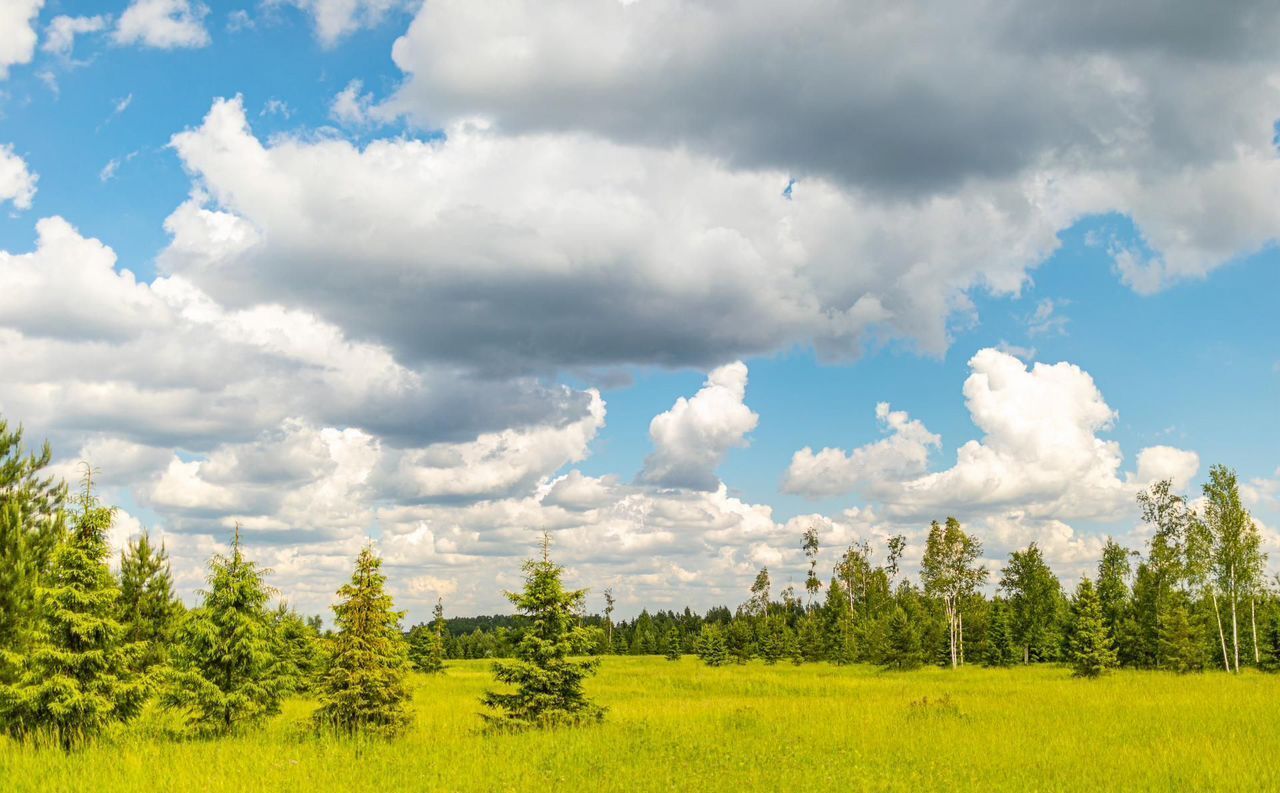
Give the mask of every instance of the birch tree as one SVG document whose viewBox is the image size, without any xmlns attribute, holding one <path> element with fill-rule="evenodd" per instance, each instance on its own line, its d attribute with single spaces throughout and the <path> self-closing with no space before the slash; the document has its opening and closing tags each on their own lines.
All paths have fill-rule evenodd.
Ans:
<svg viewBox="0 0 1280 793">
<path fill-rule="evenodd" d="M 948 623 L 951 668 L 955 668 L 963 662 L 963 626 L 960 603 L 985 581 L 988 571 L 977 562 L 982 546 L 976 539 L 965 533 L 956 518 L 948 517 L 944 527 L 935 520 L 931 526 L 922 563 L 921 575 L 926 595 L 942 600 Z"/>
</svg>

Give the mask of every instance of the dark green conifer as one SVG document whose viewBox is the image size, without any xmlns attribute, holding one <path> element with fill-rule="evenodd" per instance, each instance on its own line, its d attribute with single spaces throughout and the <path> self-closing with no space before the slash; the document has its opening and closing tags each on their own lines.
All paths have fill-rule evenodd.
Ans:
<svg viewBox="0 0 1280 793">
<path fill-rule="evenodd" d="M 708 666 L 717 667 L 725 665 L 730 660 L 723 627 L 716 623 L 705 623 L 697 639 L 696 652 L 699 658 Z"/>
<path fill-rule="evenodd" d="M 314 690 L 324 658 L 324 644 L 315 621 L 304 618 L 286 603 L 281 602 L 272 616 L 278 663 L 278 671 L 282 693 L 289 694 L 307 693 Z"/>
<path fill-rule="evenodd" d="M 390 736 L 400 731 L 409 721 L 407 705 L 411 696 L 404 679 L 409 666 L 408 650 L 400 625 L 403 614 L 393 610 L 392 597 L 384 591 L 386 578 L 381 572 L 381 560 L 368 546 L 360 552 L 351 581 L 338 590 L 339 601 L 334 607 L 336 631 L 330 642 L 329 651 L 319 685 L 320 707 L 313 718 L 317 726 L 346 733 L 369 732 Z"/>
<path fill-rule="evenodd" d="M 1116 654 L 1103 615 L 1100 603 L 1092 581 L 1086 577 L 1078 585 L 1072 605 L 1073 617 L 1073 628 L 1071 642 L 1071 656 L 1074 675 L 1080 677 L 1097 677 L 1116 666 Z"/>
<path fill-rule="evenodd" d="M 917 669 L 923 662 L 923 650 L 919 631 L 914 621 L 903 608 L 897 606 L 889 622 L 888 629 L 888 644 L 884 666 L 900 670 Z"/>
<path fill-rule="evenodd" d="M 0 701 L 6 728 L 11 734 L 24 734 L 36 730 L 52 734 L 65 749 L 98 735 L 110 723 L 128 720 L 138 713 L 148 691 L 136 668 L 140 646 L 126 643 L 123 627 L 116 619 L 120 591 L 106 561 L 110 552 L 106 538 L 114 518 L 114 509 L 101 505 L 93 495 L 89 471 L 72 530 L 52 553 L 47 577 L 36 590 L 36 606 L 41 618 L 22 663 L 20 674 L 12 684 L 0 684 Z"/>
<path fill-rule="evenodd" d="M 166 661 L 178 617 L 183 612 L 183 606 L 174 593 L 173 582 L 169 561 L 163 545 L 158 548 L 152 543 L 148 534 L 144 532 L 140 538 L 130 542 L 121 555 L 119 617 L 125 628 L 126 640 L 141 645 L 140 667 L 146 671 Z"/>
<path fill-rule="evenodd" d="M 481 701 L 491 710 L 483 716 L 491 726 L 500 729 L 570 726 L 599 721 L 604 717 L 604 709 L 587 699 L 583 691 L 583 680 L 596 671 L 598 659 L 577 660 L 569 657 L 586 645 L 586 630 L 577 624 L 587 590 L 565 590 L 561 578 L 563 569 L 549 559 L 550 536 L 544 534 L 541 560 L 528 560 L 524 565 L 525 585 L 521 593 L 505 593 L 528 623 L 515 650 L 516 659 L 495 661 L 494 670 L 496 681 L 516 687 L 514 692 L 488 691 Z"/>
<path fill-rule="evenodd" d="M 670 661 L 679 661 L 683 654 L 682 637 L 679 630 L 676 626 L 672 625 L 668 630 L 666 636 L 666 649 L 664 657 Z"/>
<path fill-rule="evenodd" d="M 433 612 L 433 621 L 428 625 L 417 625 L 409 632 L 409 657 L 415 670 L 428 674 L 442 673 L 444 669 L 446 623 L 444 619 L 442 601 L 438 600 Z"/>
<path fill-rule="evenodd" d="M 208 587 L 201 606 L 187 613 L 179 624 L 171 654 L 171 667 L 162 687 L 160 702 L 165 707 L 183 713 L 188 730 L 202 734 L 227 733 L 278 712 L 282 696 L 288 688 L 277 653 L 278 648 L 273 621 L 266 607 L 271 592 L 262 580 L 265 572 L 243 554 L 237 525 L 230 556 L 216 554 L 209 563 Z"/>
<path fill-rule="evenodd" d="M 1262 670 L 1271 673 L 1280 672 L 1280 612 L 1276 612 L 1268 622 L 1264 629 L 1261 643 L 1261 662 L 1260 666 Z"/>
<path fill-rule="evenodd" d="M 1005 667 L 1013 665 L 1015 661 L 1013 648 L 1008 625 L 1008 613 L 1003 600 L 997 599 L 992 604 L 988 618 L 985 665 L 991 667 Z"/>
<path fill-rule="evenodd" d="M 1205 659 L 1202 635 L 1191 618 L 1187 608 L 1180 604 L 1162 612 L 1159 630 L 1159 656 L 1163 668 L 1180 673 L 1203 671 Z"/>
</svg>

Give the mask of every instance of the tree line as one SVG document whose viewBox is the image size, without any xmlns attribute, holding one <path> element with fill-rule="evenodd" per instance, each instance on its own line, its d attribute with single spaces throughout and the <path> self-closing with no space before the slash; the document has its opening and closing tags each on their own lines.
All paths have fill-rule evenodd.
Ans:
<svg viewBox="0 0 1280 793">
<path fill-rule="evenodd" d="M 511 730 L 600 720 L 605 712 L 582 693 L 602 654 L 660 654 L 674 660 L 692 652 L 712 667 L 748 661 L 870 663 L 903 670 L 930 663 L 954 667 L 977 661 L 991 666 L 1067 661 L 1079 675 L 1094 676 L 1118 665 L 1191 672 L 1217 665 L 1237 673 L 1242 665 L 1280 672 L 1280 598 L 1264 578 L 1265 561 L 1257 525 L 1242 505 L 1234 472 L 1213 466 L 1198 511 L 1165 480 L 1137 496 L 1151 534 L 1144 556 L 1107 541 L 1095 577 L 1085 577 L 1069 597 L 1035 543 L 1013 554 L 990 583 L 980 543 L 953 518 L 930 525 L 917 582 L 901 572 L 905 539 L 890 537 L 881 557 L 865 542 L 847 547 L 824 584 L 818 573 L 819 537 L 812 528 L 800 540 L 808 564 L 803 592 L 789 585 L 775 597 L 768 569 L 758 571 L 745 602 L 733 610 L 643 612 L 633 620 L 612 620 L 616 600 L 606 588 L 603 615 L 584 615 L 586 590 L 566 590 L 544 534 L 541 558 L 525 562 L 523 590 L 506 593 L 516 615 L 454 620 L 452 631 L 437 601 L 432 621 L 403 630 L 376 553 L 367 546 L 356 559 L 351 579 L 338 590 L 331 630 L 282 603 L 274 608 L 266 571 L 245 555 L 237 526 L 228 553 L 212 556 L 198 605 L 188 609 L 176 596 L 166 551 L 145 534 L 127 544 L 113 572 L 107 539 L 116 511 L 97 500 L 88 466 L 78 493 L 46 473 L 52 450 L 26 451 L 21 433 L 0 419 L 0 729 L 18 738 L 53 741 L 67 750 L 139 715 L 148 704 L 171 712 L 185 734 L 215 736 L 236 732 L 279 712 L 284 697 L 305 692 L 320 701 L 311 721 L 317 731 L 395 735 L 410 721 L 408 670 L 439 674 L 447 657 L 491 657 L 497 686 L 480 701 L 490 728 Z"/>
</svg>

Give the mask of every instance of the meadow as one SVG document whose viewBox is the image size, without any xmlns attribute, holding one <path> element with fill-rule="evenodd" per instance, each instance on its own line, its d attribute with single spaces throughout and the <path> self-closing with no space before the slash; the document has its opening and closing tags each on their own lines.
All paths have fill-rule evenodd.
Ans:
<svg viewBox="0 0 1280 793">
<path fill-rule="evenodd" d="M 493 681 L 486 661 L 453 661 L 443 676 L 412 676 L 414 725 L 398 740 L 315 738 L 304 727 L 315 702 L 293 698 L 280 715 L 249 734 L 207 741 L 178 741 L 164 737 L 164 716 L 153 711 L 76 753 L 34 748 L 0 738 L 0 788 L 6 791 L 208 791 L 438 791 L 574 790 L 593 791 L 706 790 L 1203 790 L 1280 789 L 1280 678 L 1257 673 L 1188 675 L 1124 670 L 1097 680 L 1073 679 L 1066 668 L 1047 665 L 1006 669 L 965 668 L 888 672 L 869 666 L 790 665 L 707 668 L 691 656 L 674 663 L 657 657 L 606 657 L 587 692 L 609 710 L 605 723 L 587 728 L 518 734 L 483 733 L 477 697 Z"/>
</svg>

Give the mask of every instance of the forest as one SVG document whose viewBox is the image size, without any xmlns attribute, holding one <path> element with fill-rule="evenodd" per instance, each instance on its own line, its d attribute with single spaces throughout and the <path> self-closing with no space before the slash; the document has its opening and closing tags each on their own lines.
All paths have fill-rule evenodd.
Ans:
<svg viewBox="0 0 1280 793">
<path fill-rule="evenodd" d="M 241 739 L 291 711 L 293 733 L 323 743 L 343 737 L 388 741 L 414 731 L 415 693 L 450 669 L 474 682 L 479 673 L 489 682 L 471 700 L 477 734 L 518 734 L 608 722 L 611 704 L 589 695 L 588 683 L 607 656 L 657 656 L 661 658 L 609 661 L 661 678 L 693 665 L 750 681 L 769 668 L 773 686 L 787 667 L 847 670 L 848 680 L 822 683 L 839 688 L 874 673 L 914 675 L 936 687 L 941 675 L 979 674 L 961 668 L 1037 668 L 1063 679 L 1105 677 L 1115 669 L 1154 670 L 1174 677 L 1215 670 L 1231 674 L 1280 672 L 1280 599 L 1266 569 L 1259 528 L 1242 503 L 1234 472 L 1214 465 L 1195 502 L 1162 480 L 1139 494 L 1137 504 L 1150 536 L 1141 554 L 1108 540 L 1093 574 L 1067 592 L 1035 543 L 1013 552 L 994 574 L 984 564 L 982 543 L 952 517 L 930 524 L 916 577 L 903 570 L 906 539 L 892 536 L 881 553 L 864 542 L 847 547 L 832 570 L 819 570 L 820 538 L 814 529 L 795 539 L 808 559 L 802 592 L 788 586 L 775 594 L 769 569 L 760 569 L 741 604 L 705 613 L 642 610 L 633 620 L 615 619 L 616 598 L 605 588 L 602 613 L 586 614 L 587 589 L 567 589 L 547 534 L 539 554 L 524 564 L 525 587 L 508 594 L 514 614 L 447 619 L 442 601 L 429 622 L 406 627 L 388 592 L 380 558 L 367 546 L 355 561 L 351 579 L 337 591 L 332 621 L 300 615 L 273 594 L 267 572 L 246 556 L 237 527 L 227 553 L 212 556 L 198 604 L 188 607 L 176 595 L 166 553 L 145 534 L 130 541 L 114 564 L 107 540 L 114 510 L 96 497 L 89 467 L 75 492 L 46 473 L 53 452 L 27 450 L 20 430 L 0 421 L 0 726 L 6 736 L 0 761 L 17 763 L 54 751 L 74 756 L 119 738 L 130 722 L 146 722 L 146 739 L 169 743 Z M 911 714 L 961 714 L 948 692 L 911 702 Z M 299 701 L 312 703 L 299 718 Z"/>
</svg>

